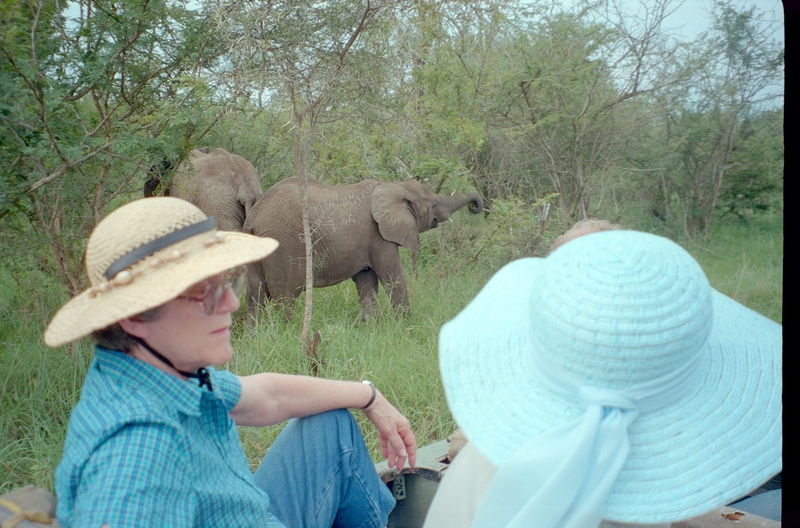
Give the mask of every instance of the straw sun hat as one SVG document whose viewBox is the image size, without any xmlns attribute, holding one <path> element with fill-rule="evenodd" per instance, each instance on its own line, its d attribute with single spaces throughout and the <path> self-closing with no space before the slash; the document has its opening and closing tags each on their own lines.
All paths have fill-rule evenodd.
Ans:
<svg viewBox="0 0 800 528">
<path fill-rule="evenodd" d="M 265 258 L 277 248 L 278 242 L 272 239 L 234 232 L 217 231 L 213 219 L 206 216 L 199 208 L 184 200 L 168 197 L 154 197 L 131 202 L 115 210 L 99 223 L 89 238 L 85 258 L 90 287 L 67 302 L 54 316 L 45 332 L 44 338 L 47 345 L 54 347 L 71 342 L 126 318 L 159 306 L 175 298 L 192 285 L 204 279 L 235 267 Z"/>
<path fill-rule="evenodd" d="M 550 381 L 552 372 L 603 393 L 602 397 L 651 385 L 680 371 L 682 380 L 666 403 L 653 409 L 643 406 L 627 426 L 626 453 L 609 482 L 609 490 L 599 504 L 603 519 L 631 523 L 666 523 L 696 516 L 740 498 L 781 470 L 782 460 L 782 327 L 711 288 L 701 268 L 683 248 L 663 237 L 632 231 L 611 231 L 587 235 L 570 242 L 543 259 L 532 258 L 515 261 L 502 268 L 459 315 L 443 326 L 439 336 L 440 366 L 447 399 L 453 416 L 475 447 L 498 468 L 512 468 L 528 455 L 521 449 L 587 415 L 588 404 L 565 396 Z M 521 479 L 538 477 L 531 469 Z"/>
</svg>

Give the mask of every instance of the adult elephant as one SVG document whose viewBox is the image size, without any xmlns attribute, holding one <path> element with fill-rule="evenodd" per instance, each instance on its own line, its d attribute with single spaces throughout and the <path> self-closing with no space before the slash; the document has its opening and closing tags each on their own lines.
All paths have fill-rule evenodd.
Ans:
<svg viewBox="0 0 800 528">
<path fill-rule="evenodd" d="M 251 208 L 263 192 L 258 174 L 253 166 L 241 156 L 232 154 L 221 148 L 212 149 L 205 147 L 190 152 L 187 162 L 181 164 L 175 173 L 165 195 L 184 199 L 194 204 L 206 214 L 216 219 L 218 229 L 228 231 L 242 231 L 245 220 Z M 162 176 L 170 169 L 169 162 L 164 162 L 150 168 L 150 177 L 145 184 L 144 193 L 146 197 L 154 195 Z"/>
<path fill-rule="evenodd" d="M 313 283 L 315 287 L 327 287 L 351 278 L 355 282 L 362 307 L 362 320 L 376 315 L 378 283 L 387 291 L 396 307 L 404 310 L 409 306 L 405 276 L 398 249 L 402 245 L 416 255 L 420 248 L 419 233 L 436 227 L 454 212 L 468 203 L 470 212 L 479 214 L 483 209 L 483 199 L 477 194 L 442 196 L 433 193 L 418 181 L 386 182 L 370 179 L 346 186 L 330 186 L 309 178 L 307 189 L 313 252 Z M 296 298 L 305 286 L 305 249 L 302 223 L 301 190 L 298 177 L 281 181 L 270 188 L 254 205 L 245 223 L 244 232 L 276 239 L 281 245 L 268 259 L 251 265 L 248 275 L 249 314 L 254 317 L 267 298 L 280 300 Z"/>
</svg>

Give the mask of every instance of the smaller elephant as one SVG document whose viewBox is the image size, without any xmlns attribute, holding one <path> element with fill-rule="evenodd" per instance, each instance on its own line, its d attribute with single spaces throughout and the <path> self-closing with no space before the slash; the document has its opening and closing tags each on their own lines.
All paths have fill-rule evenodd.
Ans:
<svg viewBox="0 0 800 528">
<path fill-rule="evenodd" d="M 247 214 L 263 192 L 259 176 L 254 167 L 245 159 L 220 148 L 211 149 L 204 147 L 190 152 L 187 162 L 179 166 L 168 188 L 164 194 L 186 200 L 194 204 L 206 214 L 216 219 L 218 229 L 226 231 L 242 231 Z M 161 176 L 167 173 L 171 168 L 169 162 L 163 162 L 150 168 L 150 176 L 144 187 L 145 197 L 153 196 L 160 183 Z"/>
<path fill-rule="evenodd" d="M 315 287 L 327 287 L 351 278 L 355 282 L 362 308 L 362 320 L 376 315 L 379 281 L 389 294 L 395 306 L 405 311 L 409 305 L 405 275 L 400 259 L 399 246 L 405 246 L 415 255 L 420 249 L 420 233 L 436 227 L 455 211 L 469 203 L 471 214 L 483 211 L 483 201 L 479 194 L 439 196 L 417 181 L 387 182 L 371 179 L 344 186 L 330 186 L 309 178 L 307 188 L 313 252 L 313 283 Z M 255 319 L 257 307 L 262 306 L 267 298 L 279 300 L 296 298 L 305 287 L 305 246 L 303 240 L 301 189 L 299 178 L 289 178 L 278 183 L 266 191 L 251 209 L 244 226 L 245 232 L 278 240 L 280 244 L 277 250 L 265 260 L 252 264 L 248 276 L 248 314 Z"/>
</svg>

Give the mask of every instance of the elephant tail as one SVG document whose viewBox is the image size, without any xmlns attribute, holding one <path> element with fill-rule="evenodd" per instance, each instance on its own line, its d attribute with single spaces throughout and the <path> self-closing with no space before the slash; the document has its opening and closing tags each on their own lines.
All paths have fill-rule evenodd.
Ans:
<svg viewBox="0 0 800 528">
<path fill-rule="evenodd" d="M 254 234 L 253 231 L 253 226 L 251 221 L 250 220 L 250 216 L 249 216 L 246 211 L 245 216 L 245 221 L 243 224 L 242 228 L 242 232 L 246 234 Z"/>
<path fill-rule="evenodd" d="M 239 201 L 242 212 L 244 221 L 242 223 L 242 232 L 250 234 L 255 234 L 254 229 L 253 217 L 256 216 L 253 214 L 254 206 L 262 194 L 245 198 Z"/>
</svg>

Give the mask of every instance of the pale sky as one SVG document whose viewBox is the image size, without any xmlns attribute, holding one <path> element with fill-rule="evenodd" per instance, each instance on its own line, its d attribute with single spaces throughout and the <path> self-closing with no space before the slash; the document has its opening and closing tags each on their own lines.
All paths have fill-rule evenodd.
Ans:
<svg viewBox="0 0 800 528">
<path fill-rule="evenodd" d="M 709 0 L 684 0 L 678 9 L 665 20 L 666 27 L 676 30 L 675 37 L 688 41 L 693 40 L 701 33 L 711 29 L 711 15 L 713 3 Z M 764 19 L 763 27 L 772 31 L 775 39 L 785 47 L 784 14 L 783 3 L 779 0 L 734 0 L 734 6 L 740 10 L 754 6 L 756 10 L 756 15 Z M 773 99 L 770 106 L 783 104 L 784 83 L 782 82 L 778 85 L 773 85 L 766 88 L 761 92 L 759 96 L 780 95 L 779 99 Z M 681 0 L 675 0 L 675 5 L 679 4 Z"/>
<path fill-rule="evenodd" d="M 667 22 L 668 26 L 676 29 L 677 35 L 686 40 L 692 40 L 700 33 L 710 28 L 712 0 L 673 0 L 673 5 L 678 7 L 675 13 L 668 17 Z M 765 12 L 767 17 L 775 22 L 776 34 L 782 43 L 784 42 L 783 25 L 784 17 L 783 6 L 781 0 L 734 0 L 734 5 L 740 8 L 754 6 L 760 11 Z M 69 2 L 65 13 L 68 18 L 77 16 L 77 5 L 73 2 Z M 649 3 L 645 0 L 622 0 L 629 2 L 633 5 L 637 5 L 642 1 Z M 564 3 L 570 4 L 570 0 L 564 0 Z M 189 5 L 195 3 L 190 0 Z M 528 0 L 534 2 L 537 0 Z"/>
<path fill-rule="evenodd" d="M 679 29 L 679 34 L 687 40 L 692 40 L 700 33 L 710 29 L 712 2 L 708 0 L 684 0 L 676 12 L 667 19 L 668 27 Z M 757 10 L 765 13 L 765 18 L 775 22 L 773 26 L 776 32 L 776 36 L 783 44 L 784 40 L 784 15 L 783 6 L 780 0 L 738 0 L 733 3 L 739 8 L 755 6 Z M 675 0 L 676 6 L 681 0 Z"/>
<path fill-rule="evenodd" d="M 702 32 L 711 29 L 711 16 L 713 5 L 713 0 L 672 0 L 672 7 L 676 9 L 665 21 L 665 27 L 674 30 L 674 36 L 680 40 L 689 41 L 693 40 Z M 784 23 L 784 9 L 781 0 L 732 0 L 734 7 L 741 10 L 751 7 L 756 7 L 757 15 L 765 19 L 765 28 L 769 27 L 777 41 L 785 46 Z M 629 4 L 632 10 L 640 10 L 642 5 L 652 5 L 653 0 L 615 0 L 624 6 Z M 68 5 L 65 15 L 70 18 L 78 15 L 77 6 L 74 1 L 68 1 Z M 571 4 L 575 0 L 562 0 L 562 4 Z M 196 0 L 189 0 L 189 4 L 196 4 Z M 526 0 L 533 3 L 538 0 Z"/>
</svg>

